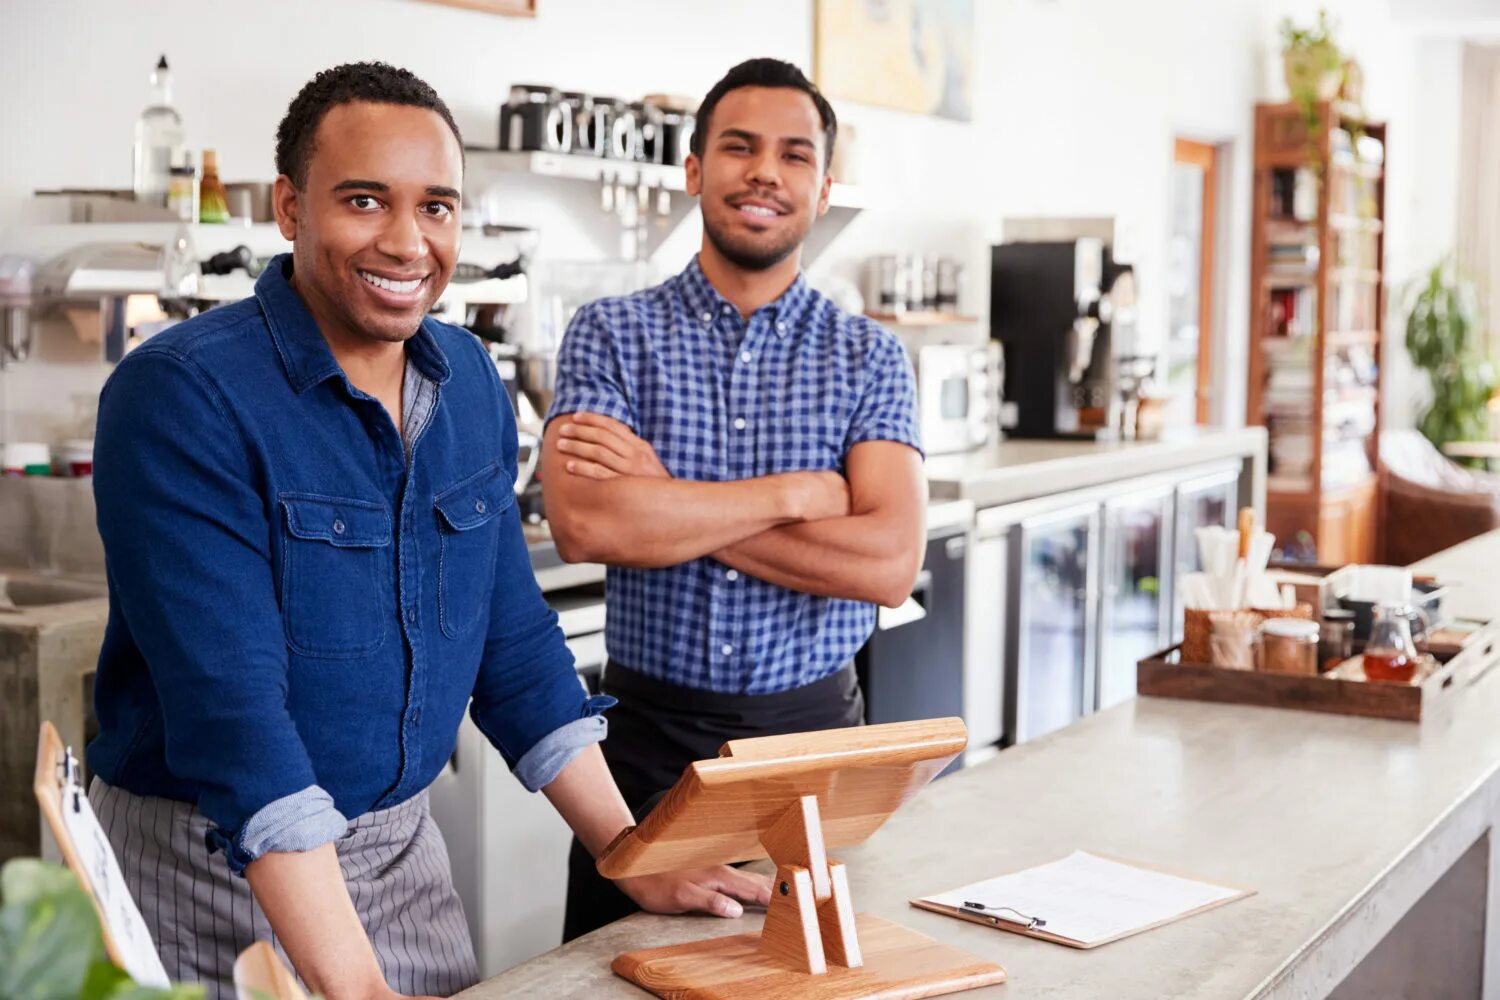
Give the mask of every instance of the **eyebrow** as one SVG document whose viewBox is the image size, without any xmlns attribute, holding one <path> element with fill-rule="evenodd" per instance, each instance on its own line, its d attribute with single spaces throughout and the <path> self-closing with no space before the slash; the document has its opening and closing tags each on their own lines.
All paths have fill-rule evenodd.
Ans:
<svg viewBox="0 0 1500 1000">
<path fill-rule="evenodd" d="M 718 135 L 720 140 L 728 138 L 738 138 L 748 141 L 762 138 L 759 134 L 747 130 L 735 128 L 726 128 Z M 780 140 L 788 145 L 803 147 L 816 150 L 816 145 L 814 141 L 808 138 L 800 136 L 793 136 Z"/>
<path fill-rule="evenodd" d="M 343 180 L 334 186 L 333 191 L 337 192 L 348 190 L 364 190 L 375 191 L 384 193 L 389 192 L 390 186 L 382 182 L 357 178 Z M 444 197 L 456 200 L 460 199 L 460 192 L 452 187 L 437 185 L 431 185 L 426 188 L 425 194 L 436 197 Z"/>
</svg>

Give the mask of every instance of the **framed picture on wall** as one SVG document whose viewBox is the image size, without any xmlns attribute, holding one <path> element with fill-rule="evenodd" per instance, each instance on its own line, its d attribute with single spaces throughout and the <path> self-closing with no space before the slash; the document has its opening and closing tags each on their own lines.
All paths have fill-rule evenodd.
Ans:
<svg viewBox="0 0 1500 1000">
<path fill-rule="evenodd" d="M 817 85 L 828 97 L 964 121 L 972 120 L 973 68 L 974 0 L 815 0 L 814 70 Z"/>
<path fill-rule="evenodd" d="M 535 17 L 537 0 L 425 0 L 425 2 L 436 3 L 508 16 Z"/>
</svg>

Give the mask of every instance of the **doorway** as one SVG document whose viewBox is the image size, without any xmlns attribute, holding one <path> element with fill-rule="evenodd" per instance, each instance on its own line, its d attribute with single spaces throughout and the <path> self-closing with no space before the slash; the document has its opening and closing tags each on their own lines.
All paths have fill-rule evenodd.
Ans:
<svg viewBox="0 0 1500 1000">
<path fill-rule="evenodd" d="M 1166 349 L 1165 388 L 1169 396 L 1164 422 L 1176 426 L 1210 423 L 1212 419 L 1214 318 L 1214 249 L 1216 240 L 1218 175 L 1220 151 L 1217 145 L 1178 137 L 1174 142 L 1171 200 L 1171 220 L 1168 253 L 1169 334 Z"/>
</svg>

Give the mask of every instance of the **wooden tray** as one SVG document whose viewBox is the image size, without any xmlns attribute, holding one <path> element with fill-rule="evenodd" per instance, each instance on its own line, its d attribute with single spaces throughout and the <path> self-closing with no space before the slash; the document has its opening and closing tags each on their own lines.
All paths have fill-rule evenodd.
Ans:
<svg viewBox="0 0 1500 1000">
<path fill-rule="evenodd" d="M 1450 655 L 1448 649 L 1434 650 L 1440 664 L 1411 684 L 1373 682 L 1330 674 L 1308 676 L 1226 668 L 1182 661 L 1179 645 L 1138 662 L 1137 691 L 1142 695 L 1294 709 L 1417 722 L 1444 713 L 1460 691 L 1496 662 L 1500 649 L 1500 629 L 1493 621 L 1474 631 L 1458 651 Z"/>
</svg>

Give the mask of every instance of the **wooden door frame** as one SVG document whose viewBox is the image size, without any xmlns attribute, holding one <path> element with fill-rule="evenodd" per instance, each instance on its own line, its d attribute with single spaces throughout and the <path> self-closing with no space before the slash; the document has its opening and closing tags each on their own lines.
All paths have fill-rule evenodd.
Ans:
<svg viewBox="0 0 1500 1000">
<path fill-rule="evenodd" d="M 1212 367 L 1215 271 L 1215 243 L 1218 237 L 1216 208 L 1219 180 L 1218 176 L 1220 149 L 1217 144 L 1176 136 L 1174 140 L 1173 163 L 1195 166 L 1203 171 L 1202 213 L 1200 229 L 1200 267 L 1198 323 L 1199 333 L 1197 382 L 1195 393 L 1195 420 L 1201 425 L 1209 422 L 1213 376 Z"/>
</svg>

